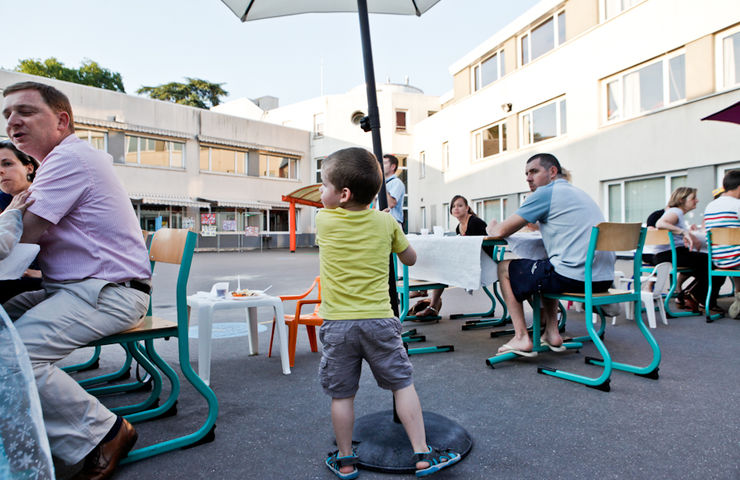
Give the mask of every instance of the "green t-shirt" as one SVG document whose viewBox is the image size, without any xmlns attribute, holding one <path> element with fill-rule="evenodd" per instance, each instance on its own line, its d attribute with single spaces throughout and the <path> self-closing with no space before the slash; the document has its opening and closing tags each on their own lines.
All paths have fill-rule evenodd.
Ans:
<svg viewBox="0 0 740 480">
<path fill-rule="evenodd" d="M 316 216 L 317 240 L 320 250 L 320 268 L 322 299 L 319 314 L 326 320 L 339 320 L 381 318 L 389 318 L 393 316 L 388 289 L 390 252 L 400 253 L 410 246 L 399 225 L 390 214 L 371 209 L 359 211 L 349 211 L 341 208 L 319 210 Z"/>
</svg>

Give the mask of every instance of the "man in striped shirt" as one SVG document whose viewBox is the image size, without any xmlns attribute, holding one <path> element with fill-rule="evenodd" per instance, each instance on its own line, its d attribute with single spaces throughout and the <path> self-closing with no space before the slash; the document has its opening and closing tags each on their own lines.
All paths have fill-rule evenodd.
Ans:
<svg viewBox="0 0 740 480">
<path fill-rule="evenodd" d="M 705 228 L 709 230 L 713 228 L 740 228 L 740 170 L 729 170 L 723 178 L 723 185 L 724 193 L 707 205 L 704 215 Z M 712 248 L 712 261 L 716 267 L 724 269 L 740 269 L 740 246 L 718 246 Z M 729 315 L 733 318 L 740 316 L 740 277 L 732 277 L 735 285 L 735 299 L 729 309 Z"/>
</svg>

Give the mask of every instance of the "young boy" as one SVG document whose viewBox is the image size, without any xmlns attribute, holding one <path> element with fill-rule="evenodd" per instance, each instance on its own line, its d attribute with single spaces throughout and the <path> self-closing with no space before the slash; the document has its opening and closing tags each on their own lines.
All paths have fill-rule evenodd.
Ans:
<svg viewBox="0 0 740 480">
<path fill-rule="evenodd" d="M 426 476 L 460 461 L 460 454 L 428 447 L 426 440 L 421 407 L 412 380 L 413 369 L 401 339 L 401 323 L 393 316 L 388 289 L 389 255 L 393 251 L 405 265 L 414 265 L 416 254 L 391 214 L 368 208 L 381 187 L 382 177 L 379 164 L 371 153 L 361 148 L 347 148 L 331 154 L 322 164 L 321 200 L 325 208 L 316 215 L 317 238 L 320 249 L 320 271 L 322 286 L 322 299 L 320 314 L 325 320 L 320 331 L 323 352 L 319 370 L 319 378 L 324 391 L 332 397 L 331 412 L 338 450 L 326 458 L 326 464 L 340 479 L 352 479 L 358 476 L 358 458 L 352 448 L 352 436 L 354 420 L 354 397 L 358 389 L 363 358 L 367 361 L 379 386 L 393 391 L 397 412 L 412 445 L 417 476 Z"/>
</svg>

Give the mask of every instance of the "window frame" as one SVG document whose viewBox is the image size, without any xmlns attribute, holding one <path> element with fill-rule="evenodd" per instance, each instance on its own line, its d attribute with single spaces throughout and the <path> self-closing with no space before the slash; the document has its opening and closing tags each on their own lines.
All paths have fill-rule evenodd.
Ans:
<svg viewBox="0 0 740 480">
<path fill-rule="evenodd" d="M 250 151 L 247 149 L 241 149 L 219 145 L 201 144 L 199 146 L 199 171 L 218 174 L 240 176 L 249 176 Z M 230 172 L 217 170 L 213 170 L 213 149 L 225 151 L 230 151 L 234 153 L 234 164 L 233 162 L 234 171 Z M 200 155 L 203 149 L 208 149 L 208 169 L 204 171 L 201 167 L 200 162 Z M 243 173 L 239 171 L 239 159 L 238 154 L 244 154 L 243 160 L 244 158 Z"/>
<path fill-rule="evenodd" d="M 447 172 L 450 167 L 450 156 L 449 141 L 443 141 L 442 144 L 442 171 Z"/>
<path fill-rule="evenodd" d="M 421 151 L 419 154 L 419 163 L 420 167 L 419 172 L 419 177 L 420 179 L 424 179 L 426 175 L 426 155 L 425 151 Z"/>
<path fill-rule="evenodd" d="M 664 201 L 663 205 L 667 204 L 669 198 L 672 192 L 672 179 L 687 176 L 687 170 L 678 170 L 659 174 L 654 174 L 610 180 L 602 182 L 603 188 L 603 193 L 604 217 L 610 222 L 618 222 L 622 223 L 626 221 L 625 184 L 631 182 L 661 178 L 664 180 Z M 609 186 L 620 185 L 620 210 L 619 219 L 610 219 Z M 645 223 L 646 219 L 642 219 L 640 223 Z"/>
<path fill-rule="evenodd" d="M 636 118 L 672 107 L 686 102 L 686 69 L 685 56 L 686 52 L 685 48 L 681 48 L 633 66 L 627 69 L 604 78 L 600 83 L 601 96 L 602 124 L 607 125 Z M 626 76 L 661 62 L 662 82 L 662 91 L 663 103 L 660 107 L 650 110 L 635 113 L 628 116 L 625 114 L 624 91 L 624 80 Z M 684 97 L 671 102 L 670 97 L 671 92 L 670 61 L 680 56 L 684 56 Z M 618 93 L 617 91 L 618 104 L 617 108 L 620 113 L 617 117 L 609 119 L 609 85 L 618 81 Z"/>
<path fill-rule="evenodd" d="M 501 79 L 502 77 L 506 75 L 505 66 L 505 56 L 504 48 L 500 47 L 490 52 L 479 61 L 472 65 L 471 86 L 471 91 L 474 93 Z M 490 81 L 489 83 L 483 84 L 482 72 L 483 70 L 483 65 L 494 57 L 496 57 L 497 75 L 495 79 Z"/>
<path fill-rule="evenodd" d="M 740 24 L 724 30 L 715 34 L 715 78 L 716 88 L 717 92 L 729 90 L 740 87 L 740 78 L 736 78 L 734 84 L 730 85 L 725 85 L 724 51 L 723 44 L 724 40 L 729 37 L 740 33 Z"/>
<path fill-rule="evenodd" d="M 165 168 L 181 170 L 186 170 L 186 141 L 181 142 L 167 138 L 152 136 L 146 136 L 131 134 L 124 132 L 124 165 L 151 168 Z M 141 163 L 142 145 L 142 140 L 162 141 L 166 143 L 168 155 L 168 166 L 158 165 L 153 165 Z M 128 149 L 129 145 L 128 139 L 137 138 L 136 162 L 127 162 L 126 157 L 129 153 Z M 182 165 L 173 165 L 173 144 L 182 145 Z"/>
<path fill-rule="evenodd" d="M 395 133 L 408 133 L 408 109 L 395 109 L 394 112 L 395 116 L 394 120 L 395 126 Z M 403 125 L 399 125 L 399 114 L 403 116 Z"/>
<path fill-rule="evenodd" d="M 566 9 L 562 8 L 557 10 L 552 14 L 544 18 L 535 25 L 529 28 L 523 33 L 517 36 L 517 64 L 519 68 L 527 65 L 540 58 L 550 52 L 558 48 L 563 44 L 567 42 L 567 31 L 565 31 L 565 39 L 561 42 L 559 36 L 561 18 L 561 14 L 565 15 Z M 533 59 L 531 55 L 532 45 L 532 33 L 540 27 L 544 25 L 551 20 L 553 21 L 553 48 L 546 51 L 537 57 Z M 524 62 L 524 53 L 523 42 L 526 37 L 527 60 Z M 567 27 L 567 19 L 566 21 L 566 29 Z M 565 19 L 564 15 L 562 18 Z"/>
<path fill-rule="evenodd" d="M 565 95 L 557 97 L 523 111 L 519 112 L 518 116 L 519 140 L 519 148 L 527 148 L 539 143 L 553 141 L 557 140 L 567 135 L 567 99 Z M 532 116 L 535 111 L 547 107 L 555 103 L 555 122 L 556 134 L 554 137 L 538 141 L 534 141 L 534 128 L 530 128 L 528 133 L 525 127 L 525 117 L 529 116 L 529 126 L 532 127 Z M 565 119 L 562 118 L 563 114 L 563 110 L 565 110 Z M 565 102 L 565 107 L 562 106 Z M 525 136 L 527 141 L 525 142 Z"/>
<path fill-rule="evenodd" d="M 100 151 L 108 152 L 108 131 L 106 130 L 90 128 L 84 125 L 80 126 L 75 126 L 75 135 L 82 139 L 78 134 L 79 132 L 84 131 L 88 133 L 86 141 L 92 145 L 97 149 L 91 141 L 92 137 L 90 132 L 97 132 L 103 134 L 103 149 Z"/>
<path fill-rule="evenodd" d="M 259 178 L 284 181 L 301 181 L 300 168 L 300 163 L 301 157 L 289 154 L 265 151 L 263 150 L 256 150 L 257 157 Z M 261 163 L 263 155 L 267 157 L 267 167 L 266 172 L 270 172 L 270 158 L 278 158 L 282 159 L 287 158 L 289 159 L 288 170 L 288 177 L 283 177 L 266 175 L 262 175 Z M 290 160 L 295 160 L 295 171 L 296 175 L 295 178 L 290 177 L 290 173 L 292 170 L 290 166 Z"/>
<path fill-rule="evenodd" d="M 473 131 L 471 134 L 473 143 L 473 162 L 478 162 L 485 161 L 507 152 L 511 149 L 508 140 L 508 133 L 506 123 L 506 119 L 505 118 L 495 122 L 491 123 L 483 127 Z M 499 152 L 492 155 L 486 156 L 483 155 L 483 132 L 494 127 L 499 127 Z"/>
<path fill-rule="evenodd" d="M 507 218 L 506 214 L 507 206 L 509 199 L 508 195 L 498 195 L 500 196 L 487 197 L 474 200 L 473 204 L 475 209 L 476 215 L 483 219 L 488 224 L 492 219 L 487 217 L 485 214 L 485 203 L 488 202 L 497 201 L 499 205 L 499 217 L 498 221 L 502 221 Z"/>
<path fill-rule="evenodd" d="M 599 20 L 601 24 L 616 17 L 633 8 L 645 0 L 620 0 L 621 6 L 618 12 L 615 13 L 610 16 L 607 16 L 607 0 L 599 0 Z M 625 2 L 631 3 L 630 5 L 624 6 Z"/>
</svg>

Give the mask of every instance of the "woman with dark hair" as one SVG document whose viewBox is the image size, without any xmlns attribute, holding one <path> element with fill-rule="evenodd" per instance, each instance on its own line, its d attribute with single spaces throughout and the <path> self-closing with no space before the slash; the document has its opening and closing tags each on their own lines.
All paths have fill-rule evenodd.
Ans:
<svg viewBox="0 0 740 480">
<path fill-rule="evenodd" d="M 456 234 L 464 236 L 483 236 L 487 235 L 486 230 L 487 223 L 482 219 L 476 215 L 470 207 L 466 198 L 460 195 L 455 195 L 450 202 L 450 214 L 457 219 L 458 223 L 456 230 Z M 416 314 L 417 321 L 424 321 L 423 317 L 435 317 L 438 315 L 442 305 L 441 296 L 444 289 L 431 290 L 430 299 L 418 302 L 423 303 L 428 305 Z M 484 247 L 484 251 L 490 256 L 492 255 L 492 247 Z"/>
<path fill-rule="evenodd" d="M 0 197 L 0 211 L 4 210 L 13 198 L 26 191 L 31 185 L 38 167 L 38 162 L 34 159 L 17 149 L 11 141 L 0 141 L 0 191 L 6 194 L 4 199 Z M 21 279 L 0 281 L 0 304 L 1 304 L 18 294 L 27 291 L 40 289 L 41 279 L 41 272 L 32 266 Z"/>
</svg>

